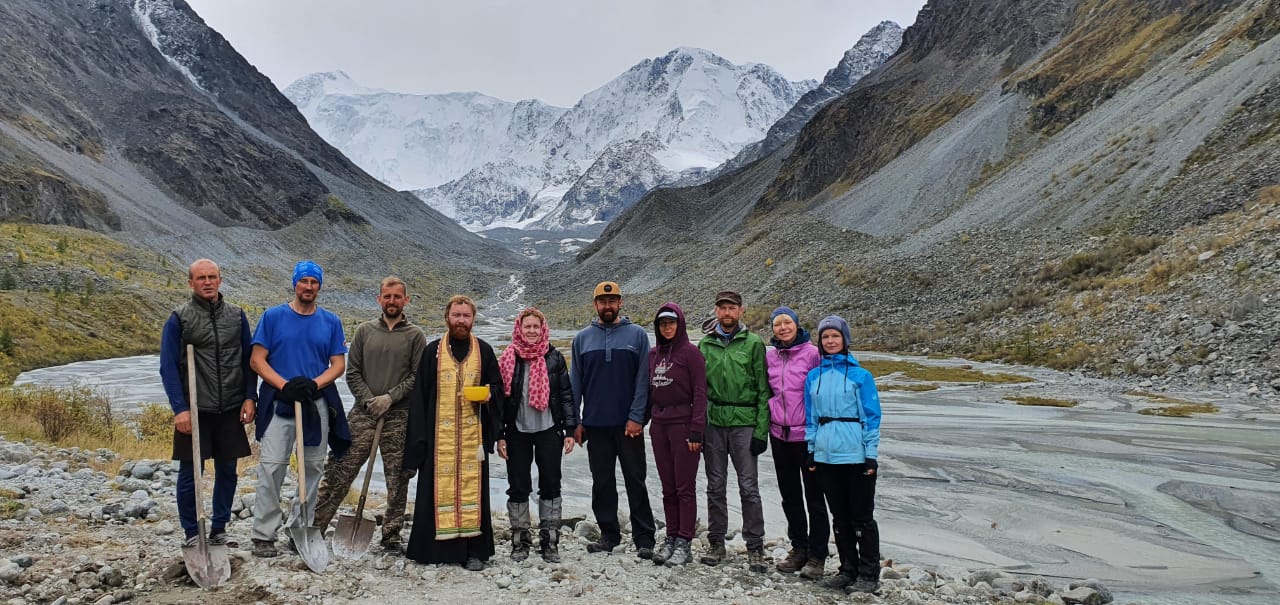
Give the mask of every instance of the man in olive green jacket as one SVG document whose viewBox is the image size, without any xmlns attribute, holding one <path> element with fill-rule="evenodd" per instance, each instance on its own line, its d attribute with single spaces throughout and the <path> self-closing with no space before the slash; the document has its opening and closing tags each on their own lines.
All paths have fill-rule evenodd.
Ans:
<svg viewBox="0 0 1280 605">
<path fill-rule="evenodd" d="M 732 460 L 737 475 L 743 520 L 743 535 L 747 544 L 749 570 L 762 573 L 768 570 L 763 553 L 764 516 L 758 485 L 757 457 L 767 448 L 769 413 L 768 402 L 772 394 L 768 383 L 764 343 L 758 335 L 751 333 L 741 321 L 743 307 L 741 294 L 731 291 L 722 291 L 716 295 L 716 324 L 699 342 L 698 347 L 706 359 L 708 415 L 703 447 L 707 486 L 710 551 L 700 560 L 707 565 L 718 565 L 726 556 L 724 541 L 728 523 L 728 512 L 726 494 L 728 460 Z"/>
</svg>

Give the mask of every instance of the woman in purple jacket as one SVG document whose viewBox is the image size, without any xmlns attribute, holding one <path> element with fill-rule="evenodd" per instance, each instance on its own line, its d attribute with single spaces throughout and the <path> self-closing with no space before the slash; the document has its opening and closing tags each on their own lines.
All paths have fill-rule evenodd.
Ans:
<svg viewBox="0 0 1280 605">
<path fill-rule="evenodd" d="M 804 395 L 805 380 L 810 370 L 819 365 L 821 357 L 808 332 L 800 327 L 797 314 L 784 305 L 772 311 L 773 346 L 765 353 L 769 382 L 773 395 L 770 401 L 770 437 L 776 474 L 792 547 L 786 558 L 776 566 L 783 574 L 799 571 L 802 577 L 817 580 L 823 577 L 825 561 L 829 554 L 828 542 L 830 534 L 827 511 L 821 486 L 815 474 L 807 469 L 806 422 Z"/>
<path fill-rule="evenodd" d="M 689 341 L 683 312 L 676 303 L 668 302 L 660 307 L 654 321 L 657 346 L 650 349 L 648 362 L 650 379 L 648 399 L 652 417 L 650 432 L 655 462 L 662 486 L 667 537 L 652 558 L 655 563 L 674 566 L 687 564 L 691 560 L 690 543 L 694 536 L 697 514 L 696 481 L 707 408 L 705 361 L 700 351 Z"/>
</svg>

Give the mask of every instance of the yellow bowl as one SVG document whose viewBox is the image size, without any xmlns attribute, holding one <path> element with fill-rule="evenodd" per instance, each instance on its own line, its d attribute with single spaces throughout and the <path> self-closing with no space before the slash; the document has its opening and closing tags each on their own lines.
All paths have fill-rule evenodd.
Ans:
<svg viewBox="0 0 1280 605">
<path fill-rule="evenodd" d="M 482 402 L 489 398 L 490 392 L 490 388 L 487 384 L 480 386 L 464 386 L 463 391 L 464 397 L 468 400 L 474 402 Z"/>
</svg>

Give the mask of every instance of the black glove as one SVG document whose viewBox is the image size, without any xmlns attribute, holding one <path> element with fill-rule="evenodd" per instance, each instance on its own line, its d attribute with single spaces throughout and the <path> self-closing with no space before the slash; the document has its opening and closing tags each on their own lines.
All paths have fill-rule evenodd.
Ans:
<svg viewBox="0 0 1280 605">
<path fill-rule="evenodd" d="M 873 475 L 878 474 L 878 464 L 877 459 L 873 458 L 866 458 L 865 463 L 866 470 L 864 471 L 864 475 Z"/>
<path fill-rule="evenodd" d="M 814 452 L 808 452 L 807 454 L 805 466 L 806 469 L 816 469 L 816 463 L 815 456 Z"/>
<path fill-rule="evenodd" d="M 766 451 L 768 444 L 768 440 L 752 438 L 750 449 L 750 453 L 754 456 L 758 456 Z"/>
<path fill-rule="evenodd" d="M 310 380 L 305 377 L 299 376 L 291 379 L 279 390 L 279 399 L 290 402 L 307 400 L 306 395 L 307 382 Z"/>
</svg>

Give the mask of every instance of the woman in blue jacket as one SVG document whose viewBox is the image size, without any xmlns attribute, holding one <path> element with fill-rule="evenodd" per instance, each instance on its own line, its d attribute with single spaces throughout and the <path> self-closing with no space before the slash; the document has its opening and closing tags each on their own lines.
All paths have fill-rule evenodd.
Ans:
<svg viewBox="0 0 1280 605">
<path fill-rule="evenodd" d="M 839 573 L 825 583 L 829 586 L 851 592 L 875 592 L 879 587 L 880 556 L 878 528 L 873 516 L 881 412 L 878 394 L 872 375 L 860 365 L 848 351 L 851 335 L 847 321 L 837 316 L 828 316 L 819 323 L 818 332 L 822 358 L 819 366 L 810 371 L 805 381 L 806 435 L 810 469 L 817 473 L 830 509 L 840 563 Z"/>
</svg>

